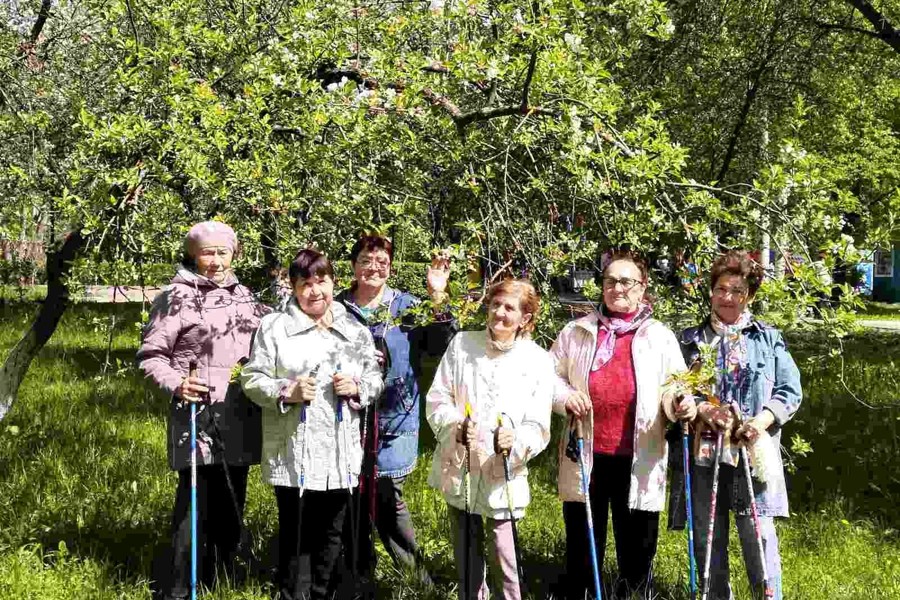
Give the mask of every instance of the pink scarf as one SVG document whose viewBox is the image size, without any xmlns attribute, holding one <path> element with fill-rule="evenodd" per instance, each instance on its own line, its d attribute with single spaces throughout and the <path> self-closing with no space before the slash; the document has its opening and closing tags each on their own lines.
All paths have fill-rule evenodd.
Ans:
<svg viewBox="0 0 900 600">
<path fill-rule="evenodd" d="M 605 312 L 605 307 L 598 312 L 598 343 L 591 371 L 596 371 L 609 362 L 613 355 L 617 336 L 636 329 L 652 315 L 652 307 L 647 304 L 642 304 L 633 319 L 629 320 L 608 316 Z"/>
</svg>

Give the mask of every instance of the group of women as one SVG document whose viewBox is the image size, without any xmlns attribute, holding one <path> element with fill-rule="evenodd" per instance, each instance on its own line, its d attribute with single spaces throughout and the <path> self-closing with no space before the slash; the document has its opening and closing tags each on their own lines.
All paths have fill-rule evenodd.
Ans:
<svg viewBox="0 0 900 600">
<path fill-rule="evenodd" d="M 279 311 L 271 312 L 236 281 L 230 267 L 239 245 L 233 231 L 223 223 L 207 222 L 192 227 L 186 239 L 183 266 L 155 304 L 138 357 L 142 370 L 172 398 L 168 446 L 171 467 L 179 474 L 172 525 L 172 567 L 165 598 L 188 596 L 190 543 L 187 425 L 190 403 L 199 403 L 197 493 L 200 512 L 198 539 L 202 579 L 208 585 L 239 548 L 248 466 L 260 462 L 264 480 L 274 488 L 279 518 L 277 592 L 283 599 L 329 597 L 335 590 L 334 572 L 343 547 L 346 564 L 361 582 L 371 581 L 375 563 L 373 526 L 395 564 L 414 570 L 427 582 L 402 486 L 417 461 L 420 396 L 417 383 L 423 354 L 443 355 L 424 403 L 425 416 L 437 439 L 428 481 L 446 500 L 461 599 L 522 596 L 516 521 L 523 518 L 530 499 L 527 464 L 549 444 L 552 412 L 564 415 L 566 431 L 560 436 L 558 481 L 566 533 L 565 595 L 574 599 L 593 593 L 587 522 L 592 513 L 598 563 L 603 565 L 607 517 L 611 510 L 619 575 L 611 586 L 616 597 L 649 593 L 668 470 L 673 472 L 669 502 L 670 526 L 683 526 L 685 498 L 678 452 L 669 450 L 666 435 L 691 423 L 696 431 L 721 432 L 732 447 L 770 445 L 765 473 L 758 464 L 749 483 L 741 464 L 748 453 L 724 453 L 716 487 L 710 461 L 690 461 L 694 528 L 707 531 L 713 490 L 718 493 L 709 578 L 710 598 L 730 599 L 727 549 L 729 509 L 735 514 L 751 585 L 781 599 L 781 569 L 773 517 L 788 515 L 779 444 L 780 429 L 796 412 L 801 398 L 798 372 L 779 332 L 754 318 L 748 307 L 763 278 L 760 268 L 743 252 L 729 252 L 715 261 L 710 277 L 712 310 L 706 322 L 677 336 L 652 316 L 646 262 L 632 253 L 615 253 L 602 272 L 603 303 L 596 311 L 565 326 L 548 353 L 530 338 L 541 306 L 534 286 L 528 280 L 504 280 L 486 291 L 487 329 L 458 333 L 443 309 L 450 266 L 446 256 L 437 255 L 426 276 L 433 312 L 425 325 L 411 315 L 419 299 L 387 286 L 393 260 L 391 241 L 378 235 L 360 237 L 350 254 L 354 285 L 335 296 L 333 267 L 328 257 L 313 248 L 300 251 L 289 267 L 292 297 Z M 669 382 L 700 357 L 703 344 L 716 347 L 716 397 L 697 397 Z M 750 489 L 762 535 L 762 558 L 754 544 Z M 697 562 L 704 565 L 708 536 L 696 535 Z M 577 428 L 586 442 L 579 457 L 569 438 Z M 707 434 L 695 435 L 701 450 Z"/>
</svg>

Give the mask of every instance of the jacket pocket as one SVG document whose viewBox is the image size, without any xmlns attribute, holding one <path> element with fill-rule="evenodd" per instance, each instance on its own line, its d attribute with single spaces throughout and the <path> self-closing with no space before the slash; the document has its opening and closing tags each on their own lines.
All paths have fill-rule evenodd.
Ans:
<svg viewBox="0 0 900 600">
<path fill-rule="evenodd" d="M 452 444 L 441 452 L 440 463 L 440 476 L 441 491 L 445 496 L 454 497 L 460 496 L 462 492 L 463 482 L 463 474 L 462 461 L 458 455 L 456 444 Z"/>
</svg>

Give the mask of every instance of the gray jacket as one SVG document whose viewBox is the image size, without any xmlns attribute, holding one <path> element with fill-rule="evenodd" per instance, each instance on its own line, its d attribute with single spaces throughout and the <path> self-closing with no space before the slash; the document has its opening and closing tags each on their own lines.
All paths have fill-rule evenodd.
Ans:
<svg viewBox="0 0 900 600">
<path fill-rule="evenodd" d="M 359 389 L 359 406 L 363 407 L 379 397 L 383 388 L 381 370 L 375 358 L 373 339 L 368 329 L 351 316 L 339 302 L 332 302 L 333 324 L 327 329 L 319 328 L 292 299 L 283 311 L 263 318 L 253 345 L 250 360 L 243 368 L 240 380 L 247 395 L 262 408 L 263 441 L 262 473 L 264 481 L 277 486 L 300 487 L 301 471 L 304 476 L 304 489 L 322 491 L 356 486 L 361 463 L 360 422 L 358 412 L 343 402 L 343 422 L 337 422 L 337 402 L 331 377 L 339 371 L 356 377 Z M 296 378 L 316 372 L 318 384 L 317 396 L 306 410 L 306 423 L 301 423 L 301 406 L 281 403 L 279 399 L 289 395 Z"/>
</svg>

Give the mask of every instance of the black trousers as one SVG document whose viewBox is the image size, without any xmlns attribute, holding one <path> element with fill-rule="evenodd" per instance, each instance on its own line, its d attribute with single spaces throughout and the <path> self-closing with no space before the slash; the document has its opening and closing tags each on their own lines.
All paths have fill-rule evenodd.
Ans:
<svg viewBox="0 0 900 600">
<path fill-rule="evenodd" d="M 281 600 L 322 599 L 328 597 L 329 581 L 337 558 L 341 550 L 342 542 L 341 538 L 348 504 L 348 492 L 344 490 L 316 491 L 306 490 L 301 499 L 298 488 L 274 486 L 279 515 L 279 552 L 276 585 L 281 593 Z"/>
<path fill-rule="evenodd" d="M 198 582 L 212 588 L 218 566 L 229 567 L 240 542 L 241 521 L 245 503 L 248 466 L 229 466 L 228 471 L 236 496 L 233 500 L 228 486 L 223 465 L 197 466 L 197 530 Z M 179 475 L 172 521 L 172 539 L 171 543 L 172 561 L 170 579 L 162 586 L 166 598 L 188 597 L 190 592 L 191 534 L 190 507 L 191 483 L 190 468 L 177 471 Z M 235 498 L 237 503 L 239 512 L 235 511 Z"/>
<path fill-rule="evenodd" d="M 602 582 L 602 567 L 605 554 L 608 513 L 611 509 L 619 576 L 615 588 L 616 597 L 624 598 L 637 591 L 643 597 L 651 597 L 652 578 L 651 569 L 657 546 L 659 527 L 659 513 L 628 509 L 628 503 L 632 458 L 595 454 L 589 489 L 594 525 L 594 535 Z M 563 502 L 563 509 L 566 537 L 567 594 L 569 599 L 584 599 L 586 590 L 593 596 L 593 577 L 588 543 L 585 505 L 579 502 Z"/>
<path fill-rule="evenodd" d="M 356 554 L 357 560 L 355 573 L 363 583 L 374 579 L 377 559 L 373 529 L 377 530 L 381 542 L 396 567 L 400 569 L 415 570 L 419 552 L 409 508 L 403 498 L 403 487 L 405 478 L 378 477 L 375 482 L 375 498 L 372 497 L 371 479 L 366 480 L 361 493 L 358 487 L 353 492 L 355 519 L 348 518 L 344 524 L 344 568 L 346 573 L 354 574 L 352 556 Z M 374 524 L 370 514 L 373 508 L 375 512 Z M 420 577 L 427 580 L 427 575 L 422 571 Z M 358 532 L 353 531 L 354 519 Z"/>
</svg>

